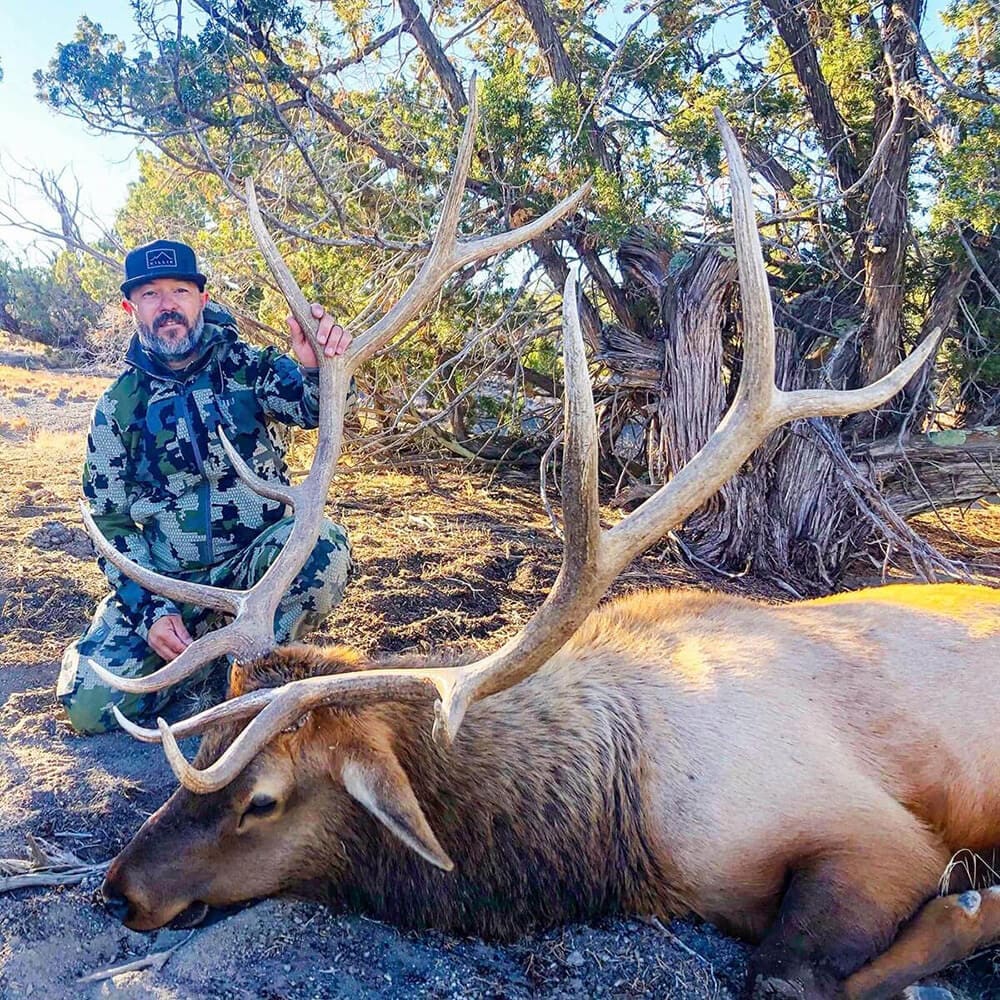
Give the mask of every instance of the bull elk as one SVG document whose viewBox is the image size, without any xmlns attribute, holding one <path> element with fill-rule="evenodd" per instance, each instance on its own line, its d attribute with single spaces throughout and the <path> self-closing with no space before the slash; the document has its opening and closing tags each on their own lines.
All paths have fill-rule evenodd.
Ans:
<svg viewBox="0 0 1000 1000">
<path fill-rule="evenodd" d="M 341 441 L 344 396 L 352 373 L 386 343 L 457 267 L 532 237 L 579 203 L 583 190 L 525 229 L 461 243 L 454 237 L 477 119 L 473 93 L 458 160 L 431 252 L 413 284 L 384 320 L 357 337 L 345 358 L 322 358 L 322 417 L 315 465 L 304 483 L 290 488 L 260 481 L 230 449 L 238 471 L 253 488 L 294 505 L 297 521 L 288 545 L 257 586 L 239 594 L 157 577 L 129 563 L 98 537 L 100 551 L 141 583 L 175 599 L 228 611 L 236 620 L 145 679 L 104 678 L 126 691 L 150 691 L 176 682 L 222 651 L 236 652 L 228 700 L 169 728 L 146 729 L 118 716 L 134 737 L 161 743 L 182 786 L 143 826 L 112 864 L 103 889 L 108 906 L 134 929 L 156 929 L 194 906 L 223 905 L 282 892 L 316 897 L 403 925 L 508 939 L 537 927 L 615 912 L 666 917 L 692 912 L 757 943 L 748 987 L 754 997 L 886 997 L 1000 934 L 1000 890 L 934 895 L 953 851 L 1000 847 L 1000 749 L 993 706 L 1000 681 L 1000 592 L 971 585 L 896 585 L 777 607 L 717 594 L 651 590 L 594 609 L 614 579 L 635 556 L 705 502 L 773 429 L 809 415 L 843 415 L 879 404 L 899 391 L 934 351 L 931 337 L 886 377 L 863 389 L 782 391 L 775 387 L 773 319 L 746 169 L 733 133 L 718 114 L 729 164 L 745 333 L 743 372 L 732 407 L 702 451 L 640 508 L 606 531 L 598 523 L 596 427 L 572 277 L 566 285 L 563 310 L 566 387 L 563 566 L 550 595 L 518 636 L 479 662 L 433 658 L 370 661 L 345 648 L 275 647 L 270 628 L 279 589 L 291 582 L 313 543 Z M 260 221 L 250 186 L 247 202 L 262 251 L 304 329 L 314 329 L 308 308 Z M 183 758 L 176 739 L 206 733 L 193 765 Z"/>
</svg>

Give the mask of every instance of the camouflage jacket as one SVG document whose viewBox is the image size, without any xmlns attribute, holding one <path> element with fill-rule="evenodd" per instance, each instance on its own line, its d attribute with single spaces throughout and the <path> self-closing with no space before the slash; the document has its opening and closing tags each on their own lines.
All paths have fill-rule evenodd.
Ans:
<svg viewBox="0 0 1000 1000">
<path fill-rule="evenodd" d="M 129 365 L 97 402 L 88 439 L 83 488 L 98 526 L 115 547 L 140 564 L 172 576 L 191 578 L 244 550 L 261 531 L 286 515 L 285 504 L 260 497 L 240 480 L 223 449 L 217 429 L 221 425 L 231 443 L 260 477 L 287 482 L 285 434 L 279 424 L 315 428 L 318 416 L 318 375 L 275 349 L 257 350 L 238 339 L 234 318 L 210 304 L 204 310 L 207 350 L 185 370 L 174 371 L 156 361 L 134 337 L 126 358 Z M 100 564 L 126 614 L 142 639 L 156 619 L 179 610 L 170 600 L 146 591 L 104 560 Z"/>
</svg>

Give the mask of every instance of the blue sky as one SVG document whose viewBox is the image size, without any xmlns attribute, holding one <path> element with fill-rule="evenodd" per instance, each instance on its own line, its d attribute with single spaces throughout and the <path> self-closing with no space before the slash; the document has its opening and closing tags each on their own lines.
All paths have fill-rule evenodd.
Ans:
<svg viewBox="0 0 1000 1000">
<path fill-rule="evenodd" d="M 4 74 L 0 89 L 0 194 L 6 195 L 8 183 L 2 171 L 14 171 L 14 164 L 57 171 L 67 167 L 77 176 L 83 193 L 82 202 L 100 217 L 110 220 L 124 200 L 127 183 L 138 175 L 132 141 L 123 137 L 94 135 L 74 121 L 53 114 L 36 100 L 32 73 L 45 67 L 55 53 L 57 44 L 71 40 L 79 17 L 85 13 L 115 35 L 129 39 L 134 28 L 128 0 L 0 0 L 0 62 Z M 0 251 L 14 257 L 24 257 L 27 236 L 8 228 L 0 228 Z M 16 204 L 21 211 L 51 223 L 55 216 L 20 190 Z"/>
</svg>

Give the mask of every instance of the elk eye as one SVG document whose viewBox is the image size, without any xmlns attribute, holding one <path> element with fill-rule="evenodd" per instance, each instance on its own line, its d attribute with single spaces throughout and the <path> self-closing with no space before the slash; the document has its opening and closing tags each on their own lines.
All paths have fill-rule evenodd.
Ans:
<svg viewBox="0 0 1000 1000">
<path fill-rule="evenodd" d="M 243 820 L 250 818 L 260 818 L 265 817 L 273 813 L 277 806 L 277 800 L 270 795 L 259 793 L 252 798 L 243 815 Z"/>
</svg>

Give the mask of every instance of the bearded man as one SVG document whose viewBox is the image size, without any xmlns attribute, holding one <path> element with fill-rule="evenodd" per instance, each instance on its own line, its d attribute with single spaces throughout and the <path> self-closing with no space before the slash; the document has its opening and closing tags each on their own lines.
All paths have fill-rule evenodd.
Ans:
<svg viewBox="0 0 1000 1000">
<path fill-rule="evenodd" d="M 262 498 L 240 480 L 222 448 L 218 427 L 259 476 L 287 483 L 283 424 L 315 429 L 318 418 L 318 368 L 315 353 L 294 319 L 288 318 L 293 358 L 274 349 L 257 350 L 239 339 L 234 317 L 211 303 L 193 249 L 182 243 L 159 239 L 126 255 L 122 305 L 134 319 L 136 330 L 126 356 L 127 368 L 97 402 L 88 439 L 83 484 L 96 523 L 112 545 L 136 562 L 166 575 L 242 590 L 259 580 L 282 547 L 293 525 L 283 503 Z M 89 630 L 65 651 L 56 694 L 74 730 L 94 734 L 116 726 L 112 704 L 132 719 L 157 713 L 174 692 L 133 695 L 107 688 L 90 666 L 95 662 L 123 677 L 151 673 L 176 656 L 212 624 L 213 613 L 148 592 L 104 560 L 99 561 L 113 591 L 99 604 Z M 275 637 L 280 643 L 294 640 L 319 624 L 342 597 L 351 569 L 351 552 L 345 528 L 327 521 L 311 556 L 275 614 Z M 316 303 L 311 314 L 319 321 L 317 338 L 327 356 L 343 353 L 352 338 Z"/>
</svg>

